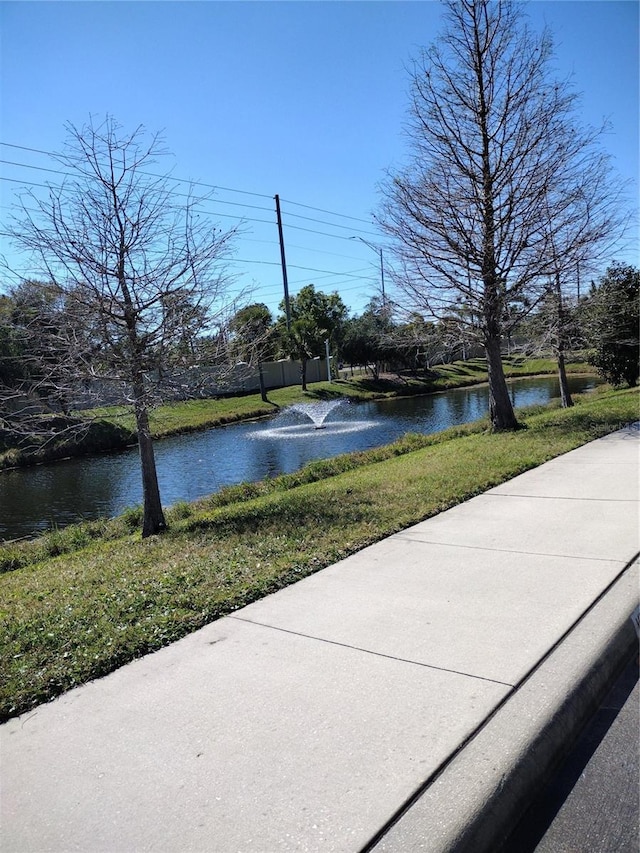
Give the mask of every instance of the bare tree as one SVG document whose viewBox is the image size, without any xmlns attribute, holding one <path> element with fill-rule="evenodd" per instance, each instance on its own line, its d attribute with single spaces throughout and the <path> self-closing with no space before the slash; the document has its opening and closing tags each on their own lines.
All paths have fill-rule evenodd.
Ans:
<svg viewBox="0 0 640 853">
<path fill-rule="evenodd" d="M 573 403 L 569 389 L 565 366 L 566 351 L 571 338 L 571 312 L 568 307 L 579 289 L 579 277 L 597 269 L 598 264 L 612 252 L 620 238 L 624 235 L 632 218 L 625 195 L 626 185 L 611 171 L 609 157 L 598 148 L 599 131 L 583 133 L 580 146 L 566 164 L 564 172 L 556 171 L 554 183 L 547 198 L 547 259 L 549 273 L 547 307 L 553 310 L 548 311 L 549 329 L 558 366 L 558 375 L 563 407 L 571 407 Z"/>
<path fill-rule="evenodd" d="M 153 380 L 193 360 L 195 339 L 225 295 L 224 259 L 228 256 L 234 231 L 220 232 L 197 209 L 201 201 L 189 191 L 180 193 L 166 172 L 159 175 L 149 169 L 167 152 L 159 135 L 148 136 L 142 127 L 128 134 L 110 117 L 98 125 L 91 121 L 80 129 L 69 123 L 66 149 L 57 159 L 65 175 L 62 185 L 49 185 L 45 199 L 31 191 L 22 196 L 20 210 L 7 230 L 18 248 L 29 251 L 37 265 L 33 272 L 55 290 L 60 305 L 54 326 L 49 325 L 48 341 L 56 350 L 48 377 L 65 390 L 112 384 L 134 408 L 140 454 L 144 502 L 143 537 L 161 532 L 166 526 L 161 504 L 148 412 L 158 398 Z"/>
<path fill-rule="evenodd" d="M 599 182 L 605 179 L 604 162 L 580 155 L 593 149 L 596 134 L 581 131 L 574 119 L 576 96 L 567 84 L 551 80 L 552 43 L 548 31 L 536 38 L 527 28 L 520 5 L 506 0 L 448 0 L 445 32 L 430 50 L 423 51 L 414 63 L 408 134 L 413 156 L 405 169 L 389 175 L 383 187 L 382 225 L 395 242 L 402 270 L 398 283 L 414 304 L 441 318 L 454 302 L 463 303 L 478 327 L 487 357 L 492 427 L 497 430 L 517 428 L 502 366 L 501 341 L 543 294 L 550 278 L 555 281 L 558 256 L 551 244 L 551 233 L 576 217 L 576 207 L 563 198 L 563 189 L 582 186 L 591 177 Z M 584 236 L 582 252 L 597 235 L 594 229 Z"/>
</svg>

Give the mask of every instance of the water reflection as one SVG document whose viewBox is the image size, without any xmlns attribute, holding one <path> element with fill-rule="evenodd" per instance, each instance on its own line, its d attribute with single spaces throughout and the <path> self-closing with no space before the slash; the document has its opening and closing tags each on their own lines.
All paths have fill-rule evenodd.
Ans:
<svg viewBox="0 0 640 853">
<path fill-rule="evenodd" d="M 173 437 L 156 443 L 156 457 L 163 504 L 169 505 L 179 500 L 192 500 L 219 490 L 223 486 L 295 471 L 311 460 L 388 444 L 409 431 L 428 433 L 483 417 L 487 411 L 488 390 L 486 386 L 459 390 L 428 396 L 342 405 L 327 414 L 327 430 L 302 429 L 288 433 L 285 438 L 269 436 L 268 431 L 286 424 L 272 420 L 261 423 L 236 424 L 203 432 Z M 59 462 L 0 474 L 0 538 L 9 539 L 28 535 L 53 525 L 63 526 L 78 519 L 114 515 L 142 501 L 138 453 L 134 449 L 122 453 Z M 560 395 L 557 379 L 545 378 L 513 382 L 511 386 L 513 405 L 518 407 L 545 402 Z M 594 386 L 594 380 L 580 377 L 571 379 L 571 392 L 578 393 Z M 331 422 L 340 423 L 341 429 L 331 428 Z"/>
</svg>

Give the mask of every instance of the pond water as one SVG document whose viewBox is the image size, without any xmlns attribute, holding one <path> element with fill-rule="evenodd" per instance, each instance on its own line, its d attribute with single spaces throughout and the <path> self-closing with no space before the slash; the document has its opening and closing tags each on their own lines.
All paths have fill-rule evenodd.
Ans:
<svg viewBox="0 0 640 853">
<path fill-rule="evenodd" d="M 484 417 L 488 407 L 488 388 L 483 386 L 424 396 L 353 404 L 344 402 L 320 413 L 320 429 L 307 412 L 288 409 L 265 421 L 237 424 L 165 439 L 155 444 L 158 475 L 163 505 L 168 506 L 180 500 L 192 500 L 213 493 L 224 486 L 292 472 L 312 460 L 388 444 L 408 432 L 430 433 Z M 78 520 L 114 515 L 143 501 L 137 448 L 118 453 L 81 458 L 0 473 L 0 540 L 27 536 L 52 526 L 60 527 Z M 560 394 L 557 379 L 547 377 L 510 382 L 513 405 L 519 407 L 546 402 Z M 586 377 L 571 377 L 571 392 L 578 393 L 594 388 L 596 380 Z"/>
</svg>

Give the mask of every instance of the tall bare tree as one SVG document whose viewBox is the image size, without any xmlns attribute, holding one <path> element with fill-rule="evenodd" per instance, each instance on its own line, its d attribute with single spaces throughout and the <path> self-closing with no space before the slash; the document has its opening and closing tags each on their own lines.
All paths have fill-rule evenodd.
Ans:
<svg viewBox="0 0 640 853">
<path fill-rule="evenodd" d="M 190 192 L 179 191 L 167 172 L 154 174 L 154 163 L 168 153 L 159 135 L 148 135 L 141 126 L 129 134 L 109 116 L 100 124 L 89 123 L 80 128 L 67 124 L 68 138 L 64 152 L 56 158 L 65 176 L 61 184 L 49 186 L 45 197 L 27 191 L 8 231 L 17 247 L 30 252 L 34 262 L 33 277 L 43 279 L 55 290 L 62 309 L 56 313 L 55 334 L 49 325 L 49 342 L 55 339 L 55 357 L 51 373 L 57 383 L 77 390 L 81 383 L 110 383 L 124 394 L 122 401 L 133 405 L 137 428 L 144 498 L 143 537 L 165 529 L 149 421 L 149 409 L 157 400 L 153 377 L 165 376 L 169 367 L 188 364 L 194 353 L 193 341 L 225 295 L 224 259 L 228 256 L 234 231 L 217 231 L 198 207 L 201 201 Z"/>
<path fill-rule="evenodd" d="M 548 31 L 537 37 L 528 30 L 520 4 L 501 0 L 446 0 L 446 29 L 431 49 L 422 51 L 413 65 L 408 132 L 412 155 L 407 167 L 389 175 L 383 187 L 381 224 L 393 239 L 402 270 L 398 282 L 415 305 L 439 317 L 455 303 L 464 305 L 475 323 L 486 352 L 490 390 L 490 415 L 494 430 L 518 427 L 506 385 L 501 354 L 501 341 L 544 293 L 548 280 L 556 281 L 558 255 L 551 244 L 551 233 L 576 217 L 575 206 L 566 201 L 563 188 L 583 186 L 582 175 L 600 183 L 606 178 L 606 161 L 581 155 L 592 150 L 597 135 L 579 128 L 575 119 L 576 97 L 568 85 L 551 80 L 552 43 Z M 598 234 L 591 230 L 582 241 L 582 252 Z"/>
</svg>

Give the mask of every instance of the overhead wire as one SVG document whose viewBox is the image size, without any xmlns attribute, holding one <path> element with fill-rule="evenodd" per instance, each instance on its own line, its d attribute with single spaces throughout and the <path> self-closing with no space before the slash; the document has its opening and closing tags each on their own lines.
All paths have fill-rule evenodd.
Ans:
<svg viewBox="0 0 640 853">
<path fill-rule="evenodd" d="M 265 198 L 273 198 L 271 195 L 234 188 L 224 187 L 220 185 L 209 184 L 201 181 L 197 181 L 183 178 L 174 177 L 170 174 L 159 174 L 140 170 L 140 174 L 156 178 L 170 178 L 175 181 L 178 182 L 201 186 L 211 189 L 217 189 L 225 191 Z M 0 146 L 3 146 L 47 155 L 55 159 L 64 156 L 53 152 L 5 142 L 0 139 Z"/>
<path fill-rule="evenodd" d="M 283 220 L 287 229 L 303 232 L 320 238 L 350 240 L 355 236 L 354 232 L 368 235 L 375 239 L 380 237 L 368 230 L 337 222 L 332 222 L 292 211 L 290 205 L 347 221 L 371 225 L 369 220 L 288 199 L 284 201 Z M 195 199 L 201 215 L 214 218 L 218 217 L 235 220 L 239 225 L 246 223 L 275 226 L 277 218 L 270 219 L 238 215 L 222 212 L 218 207 L 223 206 L 275 213 L 274 208 L 216 197 L 212 196 Z M 363 282 L 371 281 L 372 276 L 359 274 L 365 270 L 349 271 L 329 270 L 288 262 L 289 269 L 318 274 L 324 278 L 337 278 L 342 280 L 334 283 L 335 287 L 359 280 Z M 272 195 L 175 177 L 170 173 L 163 175 L 147 172 L 140 172 L 148 177 L 165 178 L 176 183 L 184 183 L 192 187 L 240 194 L 262 199 L 274 199 Z M 59 169 L 5 159 L 0 159 L 0 164 L 72 178 L 73 174 Z M 354 260 L 360 260 L 356 256 L 327 250 L 316 247 L 288 244 L 286 248 L 322 255 Z M 0 175 L 0 181 L 23 185 L 35 189 L 61 189 L 54 184 Z M 231 258 L 227 263 L 280 267 L 281 263 L 275 260 L 239 258 Z M 30 152 L 56 158 L 61 156 L 49 151 L 0 141 L 0 145 L 17 150 Z M 337 231 L 348 231 L 349 235 L 334 233 L 295 224 L 292 219 L 318 224 Z M 242 240 L 278 247 L 280 241 L 260 239 L 243 235 Z M 174 189 L 170 192 L 177 197 L 189 197 L 190 193 L 182 193 Z M 362 286 L 356 285 L 342 290 L 353 290 Z M 216 205 L 213 209 L 208 205 Z"/>
<path fill-rule="evenodd" d="M 174 177 L 169 175 L 172 180 L 196 186 L 201 186 L 211 189 L 215 189 L 239 194 L 252 195 L 256 197 L 273 199 L 273 195 L 235 188 L 226 187 L 216 184 L 211 184 L 196 180 Z M 369 225 L 373 224 L 369 220 L 315 206 L 289 199 L 280 199 L 284 203 L 329 215 Z M 42 154 L 55 158 L 61 156 L 53 152 L 6 142 L 0 140 L 0 146 L 8 147 L 29 152 Z M 166 177 L 165 175 L 153 173 L 141 172 L 152 177 Z M 302 216 L 298 214 L 289 213 L 293 216 Z M 32 166 L 30 168 L 44 168 Z M 67 174 L 58 170 L 60 174 Z M 234 202 L 225 202 L 231 204 Z"/>
<path fill-rule="evenodd" d="M 242 222 L 252 222 L 271 225 L 275 224 L 275 220 L 260 219 L 253 217 L 237 216 L 219 211 L 201 211 L 210 215 L 239 220 Z M 51 189 L 62 189 L 62 186 L 53 186 L 50 184 L 44 184 L 30 180 L 22 180 L 0 175 L 0 181 L 22 184 L 22 186 L 33 187 L 50 190 Z M 241 205 L 238 203 L 225 201 L 218 199 L 212 199 L 202 198 L 194 200 L 198 206 L 208 202 L 238 206 L 250 209 L 255 209 L 269 211 L 269 208 L 260 207 L 252 205 Z M 189 194 L 185 193 L 174 193 L 171 194 L 178 197 L 190 198 Z M 1 163 L 6 161 L 0 160 Z"/>
<path fill-rule="evenodd" d="M 350 215 L 335 212 L 305 204 L 285 199 L 280 200 L 286 203 L 294 205 L 324 213 L 368 224 L 372 224 L 369 221 L 358 217 L 354 217 Z"/>
<path fill-rule="evenodd" d="M 209 203 L 213 204 L 234 206 L 246 209 L 274 212 L 271 208 L 257 205 L 252 205 L 211 197 L 203 197 L 194 200 L 198 206 Z M 332 228 L 347 230 L 375 237 L 376 235 L 362 229 L 350 227 L 289 212 L 286 212 L 286 216 L 295 218 L 328 226 Z M 72 173 L 67 173 L 57 170 L 0 159 L 0 163 L 56 174 L 65 177 L 73 177 Z M 27 179 L 21 180 L 0 175 L 0 180 L 45 189 L 62 189 L 62 186 L 54 186 Z M 339 234 L 332 234 L 288 223 L 288 227 L 322 236 L 335 237 L 341 239 L 351 239 Z M 247 222 L 255 222 L 261 224 L 274 224 L 274 220 L 259 219 L 254 217 L 241 216 L 241 220 Z M 216 210 L 205 211 L 210 215 L 228 218 L 239 218 Z M 192 198 L 189 193 L 172 192 L 171 195 L 186 198 Z M 201 184 L 195 184 L 199 186 L 208 186 Z"/>
<path fill-rule="evenodd" d="M 267 194 L 210 184 L 202 181 L 175 177 L 169 173 L 165 175 L 140 170 L 140 174 L 158 178 L 166 178 L 176 182 L 216 190 L 256 196 L 256 197 L 272 199 L 274 197 Z M 370 221 L 361 218 L 290 200 L 281 200 L 292 205 L 361 223 L 371 225 Z M 374 233 L 338 223 L 334 223 L 288 211 L 287 216 L 347 230 L 352 230 L 375 237 Z M 73 177 L 73 173 L 66 172 L 62 170 L 1 159 L 0 163 L 61 175 L 65 177 Z M 222 199 L 215 199 L 216 203 L 267 211 L 273 210 L 260 205 L 253 205 Z M 47 155 L 54 158 L 58 156 L 54 153 L 28 147 L 0 141 L 0 145 Z M 213 201 L 214 199 L 201 199 L 204 201 Z M 32 185 L 43 186 L 34 182 Z"/>
</svg>

